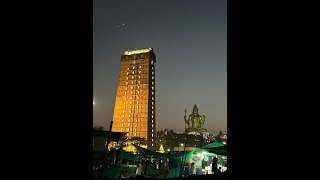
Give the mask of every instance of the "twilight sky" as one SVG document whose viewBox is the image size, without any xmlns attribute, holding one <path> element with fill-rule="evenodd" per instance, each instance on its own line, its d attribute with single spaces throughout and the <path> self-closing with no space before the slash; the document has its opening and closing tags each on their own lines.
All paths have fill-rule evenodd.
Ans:
<svg viewBox="0 0 320 180">
<path fill-rule="evenodd" d="M 194 104 L 198 105 L 200 115 L 206 115 L 206 121 L 204 126 L 211 134 L 221 130 L 226 133 L 227 127 L 227 0 L 130 0 L 93 0 L 93 97 L 95 104 L 93 108 L 93 126 L 104 126 L 107 130 L 112 119 L 120 68 L 120 58 L 125 50 L 142 49 L 152 47 L 156 55 L 157 61 L 155 65 L 156 91 L 156 119 L 157 131 L 166 128 L 181 132 L 184 130 L 184 109 L 187 108 L 187 116 L 191 113 Z M 117 27 L 124 23 L 125 26 Z"/>
</svg>

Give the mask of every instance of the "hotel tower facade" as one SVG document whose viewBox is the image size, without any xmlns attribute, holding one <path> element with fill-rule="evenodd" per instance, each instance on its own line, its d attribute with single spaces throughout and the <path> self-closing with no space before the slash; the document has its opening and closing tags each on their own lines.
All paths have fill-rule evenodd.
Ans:
<svg viewBox="0 0 320 180">
<path fill-rule="evenodd" d="M 156 57 L 152 48 L 148 48 L 148 49 L 125 51 L 120 60 L 120 73 L 117 90 L 115 105 L 114 110 L 112 132 L 126 132 L 129 139 L 136 137 L 146 138 L 147 142 L 147 149 L 155 149 L 156 126 L 155 90 L 155 67 Z"/>
</svg>

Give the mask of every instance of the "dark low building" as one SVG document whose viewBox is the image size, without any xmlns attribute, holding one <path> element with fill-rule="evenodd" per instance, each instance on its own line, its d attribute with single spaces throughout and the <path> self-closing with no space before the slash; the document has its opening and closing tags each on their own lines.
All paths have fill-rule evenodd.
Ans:
<svg viewBox="0 0 320 180">
<path fill-rule="evenodd" d="M 107 138 L 109 137 L 110 133 L 109 131 L 97 130 L 93 130 L 93 157 L 94 159 L 98 159 L 103 158 L 103 154 L 105 149 L 106 141 L 107 143 Z M 121 137 L 125 135 L 125 133 L 119 132 L 111 132 L 111 137 L 109 142 L 119 142 L 121 138 Z"/>
</svg>

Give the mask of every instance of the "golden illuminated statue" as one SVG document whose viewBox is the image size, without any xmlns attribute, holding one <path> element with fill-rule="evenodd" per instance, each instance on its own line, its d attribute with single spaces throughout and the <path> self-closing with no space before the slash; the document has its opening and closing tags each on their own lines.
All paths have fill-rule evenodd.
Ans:
<svg viewBox="0 0 320 180">
<path fill-rule="evenodd" d="M 203 115 L 199 115 L 197 106 L 195 105 L 194 105 L 192 114 L 187 118 L 186 114 L 187 112 L 186 108 L 185 110 L 185 114 L 184 118 L 185 122 L 188 126 L 188 128 L 186 128 L 186 132 L 207 132 L 207 130 L 203 128 L 205 120 L 206 117 Z"/>
</svg>

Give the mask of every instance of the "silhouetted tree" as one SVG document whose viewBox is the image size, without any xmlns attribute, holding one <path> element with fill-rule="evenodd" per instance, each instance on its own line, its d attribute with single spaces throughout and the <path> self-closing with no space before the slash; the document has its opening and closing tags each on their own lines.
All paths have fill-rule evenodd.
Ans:
<svg viewBox="0 0 320 180">
<path fill-rule="evenodd" d="M 121 136 L 118 142 L 118 144 L 116 148 L 122 148 L 126 146 L 127 146 L 128 139 L 127 136 L 123 135 L 124 136 Z"/>
<path fill-rule="evenodd" d="M 145 138 L 137 137 L 133 137 L 129 140 L 131 141 L 135 144 L 140 145 L 147 145 L 147 142 Z"/>
</svg>

